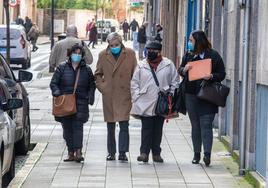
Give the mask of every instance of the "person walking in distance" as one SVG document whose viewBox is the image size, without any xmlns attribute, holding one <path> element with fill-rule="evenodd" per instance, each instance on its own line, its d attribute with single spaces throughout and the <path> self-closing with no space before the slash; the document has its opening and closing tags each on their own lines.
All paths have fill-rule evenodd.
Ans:
<svg viewBox="0 0 268 188">
<path fill-rule="evenodd" d="M 94 101 L 94 95 L 96 87 L 95 85 L 94 76 L 90 67 L 85 63 L 84 58 L 85 53 L 82 46 L 80 44 L 76 44 L 68 51 L 67 60 L 61 63 L 57 68 L 51 80 L 50 85 L 53 97 L 57 97 L 64 94 L 70 94 L 74 93 L 76 100 L 76 107 L 77 111 L 76 114 L 62 117 L 56 117 L 55 115 L 55 120 L 61 123 L 63 128 L 63 136 L 66 142 L 68 150 L 68 157 L 63 162 L 73 161 L 80 162 L 85 160 L 82 155 L 83 137 L 83 124 L 87 122 L 89 117 L 89 109 L 88 104 L 93 105 Z"/>
<path fill-rule="evenodd" d="M 202 30 L 198 30 L 192 32 L 189 38 L 188 46 L 187 47 L 189 51 L 183 56 L 182 62 L 179 68 L 179 73 L 185 80 L 185 99 L 186 109 L 188 113 L 192 127 L 191 132 L 194 154 L 192 162 L 194 164 L 199 164 L 201 156 L 201 148 L 203 144 L 204 155 L 203 160 L 206 166 L 209 166 L 211 162 L 211 153 L 213 141 L 213 122 L 215 115 L 218 111 L 218 106 L 215 105 L 204 100 L 199 99 L 197 95 L 201 88 L 202 81 L 206 80 L 212 82 L 220 82 L 224 79 L 226 74 L 224 64 L 222 59 L 220 55 L 212 48 L 211 44 L 207 38 L 206 34 Z M 204 59 L 212 59 L 212 70 L 211 74 L 207 75 L 202 79 L 193 81 L 189 81 L 188 76 L 188 72 L 193 66 L 187 63 L 193 61 L 203 60 Z"/>
<path fill-rule="evenodd" d="M 147 39 L 146 32 L 146 28 L 148 24 L 148 23 L 145 22 L 139 29 L 138 33 L 138 37 L 137 40 L 139 44 L 139 60 L 143 60 L 143 54 L 145 46 Z"/>
<path fill-rule="evenodd" d="M 118 33 L 114 32 L 107 36 L 108 47 L 100 53 L 95 73 L 96 85 L 98 89 L 102 95 L 103 105 L 104 119 L 107 124 L 107 143 L 108 155 L 106 158 L 107 161 L 115 160 L 116 149 L 115 130 L 116 126 L 116 122 L 119 122 L 120 129 L 119 136 L 119 155 L 118 159 L 122 161 L 128 161 L 126 154 L 129 150 L 129 120 L 131 105 L 130 82 L 137 63 L 135 52 L 131 49 L 127 48 L 123 45 L 121 36 Z"/>
<path fill-rule="evenodd" d="M 38 26 L 34 23 L 33 23 L 31 28 L 29 32 L 28 31 L 27 35 L 31 42 L 33 46 L 33 47 L 32 51 L 35 52 L 38 48 L 36 45 L 38 37 L 39 37 L 39 32 L 40 34 Z"/>
<path fill-rule="evenodd" d="M 65 39 L 58 41 L 52 49 L 49 59 L 49 72 L 54 72 L 56 67 L 62 62 L 64 62 L 67 58 L 67 51 L 72 48 L 72 46 L 78 43 L 82 45 L 85 53 L 84 58 L 84 62 L 85 60 L 86 64 L 90 64 L 93 62 L 93 58 L 91 53 L 84 41 L 78 39 L 77 27 L 73 25 L 69 25 L 67 28 L 66 33 L 67 37 Z"/>
<path fill-rule="evenodd" d="M 96 48 L 93 46 L 96 44 L 97 38 L 97 28 L 95 23 L 93 23 L 89 34 L 89 42 L 88 46 L 89 48 L 92 42 L 92 48 Z"/>
<path fill-rule="evenodd" d="M 127 41 L 128 34 L 129 30 L 129 25 L 126 19 L 125 18 L 123 25 L 122 23 L 123 32 L 124 40 Z"/>
<path fill-rule="evenodd" d="M 131 22 L 129 26 L 131 31 L 131 40 L 133 40 L 133 33 L 137 31 L 138 29 L 139 31 L 139 24 L 138 23 L 135 19 L 135 17 Z"/>
</svg>

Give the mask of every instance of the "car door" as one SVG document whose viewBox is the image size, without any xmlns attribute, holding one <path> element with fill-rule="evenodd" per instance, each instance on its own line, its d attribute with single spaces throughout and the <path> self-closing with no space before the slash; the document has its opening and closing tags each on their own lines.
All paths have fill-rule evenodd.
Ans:
<svg viewBox="0 0 268 188">
<path fill-rule="evenodd" d="M 11 93 L 12 98 L 23 99 L 22 92 L 22 90 L 20 86 L 16 81 L 13 74 L 12 73 L 9 66 L 8 66 L 3 58 L 3 57 L 0 56 L 0 78 L 4 79 L 7 83 L 9 89 L 10 95 Z M 16 130 L 22 130 L 23 128 L 23 108 L 20 108 L 13 110 L 13 117 L 11 118 L 14 118 L 16 125 Z"/>
</svg>

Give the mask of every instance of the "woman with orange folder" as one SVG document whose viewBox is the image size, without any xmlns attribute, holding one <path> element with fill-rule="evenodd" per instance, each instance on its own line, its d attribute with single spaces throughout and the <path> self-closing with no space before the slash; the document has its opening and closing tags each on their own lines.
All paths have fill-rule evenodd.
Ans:
<svg viewBox="0 0 268 188">
<path fill-rule="evenodd" d="M 218 113 L 218 106 L 203 100 L 196 97 L 198 93 L 201 88 L 201 84 L 203 80 L 208 80 L 214 82 L 221 82 L 225 77 L 225 67 L 222 59 L 218 52 L 213 49 L 212 48 L 211 44 L 208 40 L 206 35 L 203 31 L 197 30 L 199 31 L 193 31 L 190 36 L 187 47 L 188 51 L 184 56 L 181 64 L 179 68 L 179 73 L 184 79 L 184 86 L 186 110 L 187 110 L 190 120 L 192 128 L 191 133 L 193 145 L 194 152 L 194 156 L 192 162 L 194 164 L 199 164 L 201 156 L 201 148 L 203 144 L 204 155 L 203 160 L 206 166 L 209 166 L 211 161 L 211 154 L 213 139 L 213 121 L 216 113 Z M 202 78 L 197 80 L 189 81 L 189 72 L 193 67 L 194 61 L 206 60 L 204 59 L 211 59 L 212 68 L 210 73 L 206 73 Z"/>
</svg>

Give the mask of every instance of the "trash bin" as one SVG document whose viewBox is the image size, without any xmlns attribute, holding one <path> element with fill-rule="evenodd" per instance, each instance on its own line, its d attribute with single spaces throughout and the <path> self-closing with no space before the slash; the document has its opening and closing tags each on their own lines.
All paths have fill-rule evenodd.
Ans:
<svg viewBox="0 0 268 188">
<path fill-rule="evenodd" d="M 60 33 L 62 34 L 58 35 L 58 41 L 59 41 L 66 38 L 66 33 Z"/>
</svg>

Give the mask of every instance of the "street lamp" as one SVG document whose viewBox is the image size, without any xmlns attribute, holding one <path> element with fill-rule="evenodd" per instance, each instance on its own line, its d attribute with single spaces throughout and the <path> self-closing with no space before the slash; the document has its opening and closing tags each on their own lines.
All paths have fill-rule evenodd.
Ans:
<svg viewBox="0 0 268 188">
<path fill-rule="evenodd" d="M 51 50 L 53 48 L 54 44 L 54 0 L 51 0 L 51 32 L 50 35 L 51 33 L 50 39 L 51 37 Z"/>
<path fill-rule="evenodd" d="M 3 4 L 5 9 L 6 17 L 6 42 L 7 40 L 6 45 L 6 60 L 9 65 L 10 63 L 10 23 L 9 8 L 9 0 L 4 0 Z"/>
</svg>

